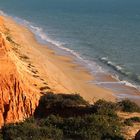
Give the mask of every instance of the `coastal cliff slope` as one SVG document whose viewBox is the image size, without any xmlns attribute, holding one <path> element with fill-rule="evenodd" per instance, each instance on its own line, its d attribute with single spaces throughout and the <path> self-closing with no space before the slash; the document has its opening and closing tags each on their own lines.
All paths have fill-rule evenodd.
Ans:
<svg viewBox="0 0 140 140">
<path fill-rule="evenodd" d="M 27 76 L 25 78 L 20 72 L 20 65 L 22 65 L 19 58 L 16 55 L 12 48 L 12 44 L 6 39 L 9 39 L 5 37 L 7 37 L 6 34 L 8 35 L 8 30 L 3 24 L 3 20 L 4 19 L 0 18 L 0 126 L 1 126 L 7 123 L 11 123 L 21 121 L 30 116 L 33 114 L 35 109 L 38 104 L 39 97 L 38 92 L 34 89 L 28 86 L 29 84 L 29 82 Z M 15 58 L 15 62 L 13 61 Z"/>
</svg>

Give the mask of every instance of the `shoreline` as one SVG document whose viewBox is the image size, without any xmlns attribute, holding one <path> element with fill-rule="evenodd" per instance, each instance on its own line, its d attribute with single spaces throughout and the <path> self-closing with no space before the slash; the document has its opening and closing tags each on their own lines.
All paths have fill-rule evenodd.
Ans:
<svg viewBox="0 0 140 140">
<path fill-rule="evenodd" d="M 48 46 L 40 43 L 38 41 L 35 34 L 31 32 L 28 28 L 21 25 L 15 21 L 10 17 L 4 16 L 6 22 L 6 26 L 13 28 L 13 26 L 16 30 L 20 30 L 22 38 L 23 37 L 23 35 L 25 40 L 25 36 L 29 38 L 28 39 L 26 43 L 19 38 L 16 36 L 18 36 L 16 32 L 12 32 L 14 40 L 20 44 L 23 44 L 23 46 L 28 45 L 28 48 L 23 47 L 26 51 L 30 49 L 32 52 L 29 53 L 31 60 L 35 59 L 33 55 L 34 53 L 35 56 L 40 55 L 40 61 L 45 61 L 43 64 L 43 70 L 40 70 L 43 75 L 44 78 L 47 79 L 47 82 L 50 87 L 53 87 L 52 90 L 55 93 L 78 93 L 87 100 L 91 102 L 94 100 L 95 101 L 99 99 L 104 99 L 112 101 L 115 101 L 121 94 L 117 93 L 117 92 L 103 86 L 90 83 L 90 81 L 95 81 L 95 79 L 94 75 L 91 75 L 89 71 L 85 68 L 79 64 L 75 64 L 73 58 L 69 56 L 63 56 L 56 53 L 55 50 L 50 49 Z M 116 82 L 117 80 L 110 75 L 104 75 L 103 79 L 106 81 L 112 82 Z M 134 96 L 138 96 L 139 92 L 134 89 L 135 88 L 130 87 L 127 89 L 131 89 L 134 95 Z M 54 77 L 53 73 L 54 71 L 55 75 Z M 30 47 L 33 45 L 35 47 Z M 35 62 L 36 64 L 40 62 Z M 127 87 L 125 84 L 125 88 L 127 88 Z M 48 68 L 46 65 L 49 65 Z M 131 94 L 131 92 L 127 94 Z M 123 96 L 126 95 L 125 93 Z M 50 65 L 51 68 L 49 68 Z M 46 75 L 47 72 L 47 77 Z M 55 74 L 58 73 L 60 74 Z"/>
<path fill-rule="evenodd" d="M 31 64 L 35 65 L 41 76 L 46 82 L 51 89 L 52 92 L 57 93 L 77 93 L 81 95 L 83 97 L 90 102 L 94 101 L 92 100 L 104 99 L 112 101 L 115 101 L 115 97 L 113 95 L 112 91 L 109 90 L 92 84 L 90 84 L 87 82 L 93 80 L 94 76 L 90 75 L 88 71 L 79 65 L 73 63 L 73 59 L 67 56 L 61 56 L 55 53 L 54 50 L 49 49 L 46 45 L 43 45 L 37 42 L 37 41 L 34 34 L 25 27 L 15 22 L 12 18 L 8 17 L 4 17 L 6 28 L 7 26 L 10 30 L 11 35 L 14 41 L 22 46 L 19 51 L 25 52 L 23 53 L 28 54 L 28 57 L 32 60 Z"/>
<path fill-rule="evenodd" d="M 114 64 L 106 58 L 105 57 L 101 58 L 97 58 L 100 60 L 91 61 L 85 58 L 81 57 L 81 55 L 73 50 L 65 47 L 54 40 L 53 40 L 46 35 L 41 27 L 35 25 L 35 24 L 21 18 L 16 17 L 12 17 L 17 23 L 26 27 L 33 33 L 35 37 L 37 42 L 41 44 L 45 44 L 49 49 L 54 51 L 57 54 L 61 56 L 67 56 L 73 59 L 73 63 L 79 64 L 77 65 L 80 66 L 90 73 L 94 78 L 95 79 L 100 79 L 97 77 L 102 77 L 100 81 L 96 80 L 98 84 L 99 83 L 102 83 L 104 79 L 104 77 L 108 77 L 106 83 L 110 83 L 112 80 L 113 84 L 115 82 L 124 86 L 129 87 L 136 89 L 140 92 L 139 88 L 140 88 L 138 83 L 136 83 L 136 81 L 132 79 L 129 79 L 129 77 L 125 77 L 125 75 L 121 70 L 123 69 L 119 66 Z M 110 88 L 111 90 L 113 89 L 111 88 Z M 104 87 L 103 85 L 102 87 Z M 93 64 L 90 64 L 91 63 Z"/>
</svg>

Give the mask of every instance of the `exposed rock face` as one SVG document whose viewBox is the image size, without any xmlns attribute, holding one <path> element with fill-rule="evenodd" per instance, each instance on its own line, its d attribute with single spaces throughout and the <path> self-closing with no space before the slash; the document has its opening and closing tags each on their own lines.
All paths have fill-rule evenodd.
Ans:
<svg viewBox="0 0 140 140">
<path fill-rule="evenodd" d="M 0 122 L 1 120 L 0 125 L 3 125 L 4 123 L 8 123 L 20 121 L 27 117 L 28 117 L 33 114 L 35 109 L 37 105 L 37 100 L 34 96 L 34 94 L 31 94 L 31 91 L 26 89 L 22 82 L 23 81 L 20 81 L 18 76 L 16 76 L 16 73 L 12 73 L 11 71 L 11 73 L 4 75 L 3 76 L 0 72 Z"/>
<path fill-rule="evenodd" d="M 20 74 L 17 70 L 17 66 L 15 64 L 10 58 L 8 55 L 8 52 L 11 52 L 10 47 L 7 43 L 5 38 L 4 40 L 4 34 L 3 36 L 1 32 L 0 37 L 0 127 L 5 124 L 8 123 L 13 123 L 19 121 L 21 121 L 30 116 L 33 114 L 35 109 L 38 104 L 39 97 L 37 93 L 29 86 L 29 83 L 22 78 L 21 78 Z M 1 27 L 1 23 L 0 25 Z"/>
</svg>

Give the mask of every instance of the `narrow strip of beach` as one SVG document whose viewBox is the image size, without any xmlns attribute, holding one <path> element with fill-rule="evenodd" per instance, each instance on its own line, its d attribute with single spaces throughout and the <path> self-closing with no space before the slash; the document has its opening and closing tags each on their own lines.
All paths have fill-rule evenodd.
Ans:
<svg viewBox="0 0 140 140">
<path fill-rule="evenodd" d="M 76 93 L 80 94 L 83 98 L 91 102 L 93 102 L 99 99 L 104 99 L 112 101 L 115 101 L 115 96 L 114 96 L 112 91 L 108 89 L 103 88 L 93 84 L 90 84 L 89 81 L 94 79 L 94 75 L 93 77 L 87 70 L 83 68 L 82 69 L 80 65 L 74 63 L 72 58 L 68 56 L 62 56 L 55 53 L 55 51 L 50 49 L 47 45 L 43 45 L 39 43 L 36 39 L 34 34 L 27 28 L 15 22 L 12 18 L 8 17 L 4 17 L 3 16 L 5 25 L 10 31 L 10 35 L 14 41 L 20 45 L 20 46 L 19 50 L 23 53 L 30 58 L 30 65 L 34 65 L 39 73 L 43 80 L 44 79 L 47 84 L 51 89 L 52 92 L 57 93 L 67 93 L 65 94 L 72 93 Z M 36 85 L 35 80 L 31 82 Z M 38 76 L 35 77 L 38 78 Z"/>
<path fill-rule="evenodd" d="M 31 65 L 35 67 L 38 74 L 36 75 L 31 75 L 29 79 L 30 83 L 38 88 L 44 89 L 45 87 L 40 88 L 43 85 L 39 84 L 42 82 L 47 85 L 50 89 L 49 91 L 57 94 L 58 93 L 63 93 L 67 94 L 72 93 L 76 93 L 80 94 L 83 98 L 90 102 L 94 102 L 98 100 L 99 99 L 104 99 L 110 101 L 114 101 L 120 99 L 128 98 L 134 101 L 138 104 L 139 104 L 140 92 L 135 88 L 125 85 L 115 85 L 115 89 L 119 89 L 116 91 L 114 91 L 113 88 L 106 88 L 97 84 L 92 83 L 96 77 L 92 74 L 85 68 L 83 67 L 79 64 L 74 63 L 74 61 L 72 57 L 68 56 L 59 55 L 56 51 L 51 49 L 46 45 L 39 43 L 36 38 L 34 33 L 33 33 L 26 27 L 20 24 L 19 24 L 10 17 L 6 16 L 3 16 L 4 21 L 6 28 L 8 28 L 10 35 L 14 41 L 18 44 L 19 44 L 18 50 L 24 54 L 29 58 L 30 58 L 30 61 L 29 65 L 24 64 L 25 70 L 26 68 L 28 72 L 28 67 Z M 101 78 L 103 81 L 112 82 L 119 82 L 114 78 L 110 75 L 102 75 Z M 24 72 L 23 77 L 29 77 L 24 74 L 25 73 Z M 124 94 L 121 90 L 125 90 Z"/>
</svg>

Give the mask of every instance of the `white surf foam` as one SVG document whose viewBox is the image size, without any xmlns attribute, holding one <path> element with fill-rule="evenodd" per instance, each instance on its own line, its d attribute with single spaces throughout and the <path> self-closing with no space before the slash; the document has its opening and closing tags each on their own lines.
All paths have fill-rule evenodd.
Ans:
<svg viewBox="0 0 140 140">
<path fill-rule="evenodd" d="M 79 60 L 91 71 L 95 74 L 95 73 L 104 72 L 104 71 L 101 66 L 100 66 L 95 62 L 88 60 L 83 57 L 77 52 L 71 49 L 65 47 L 65 43 L 63 42 L 57 41 L 54 39 L 52 39 L 48 36 L 47 35 L 42 28 L 41 28 L 37 26 L 33 25 L 34 24 L 26 20 L 21 19 L 16 17 L 15 20 L 21 24 L 22 24 L 27 27 L 35 34 L 38 39 L 43 41 L 44 42 L 49 43 L 53 45 L 61 50 L 62 50 L 69 53 L 70 54 L 74 56 Z"/>
<path fill-rule="evenodd" d="M 8 16 L 4 11 L 0 10 L 0 15 L 7 16 Z"/>
</svg>

